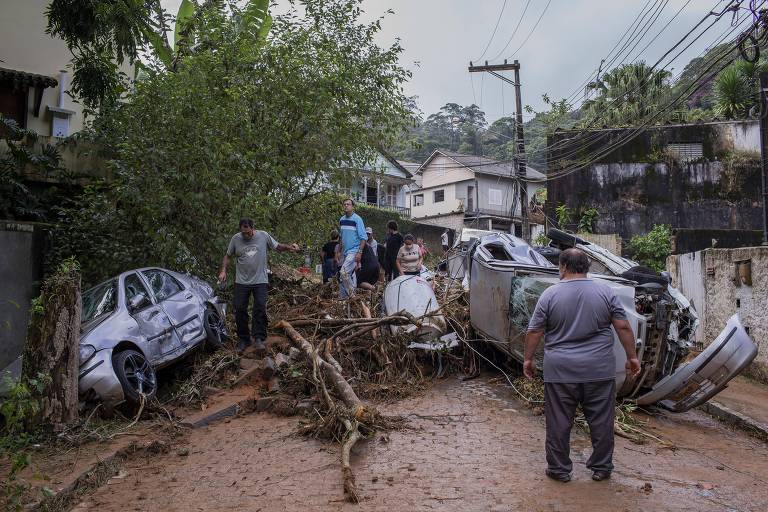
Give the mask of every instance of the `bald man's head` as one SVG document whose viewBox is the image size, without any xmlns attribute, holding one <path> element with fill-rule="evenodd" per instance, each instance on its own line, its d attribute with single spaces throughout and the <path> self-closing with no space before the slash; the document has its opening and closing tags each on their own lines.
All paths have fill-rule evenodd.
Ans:
<svg viewBox="0 0 768 512">
<path fill-rule="evenodd" d="M 572 274 L 585 274 L 589 271 L 590 263 L 589 259 L 583 251 L 575 248 L 569 248 L 561 253 L 559 257 L 559 266 L 566 272 Z"/>
</svg>

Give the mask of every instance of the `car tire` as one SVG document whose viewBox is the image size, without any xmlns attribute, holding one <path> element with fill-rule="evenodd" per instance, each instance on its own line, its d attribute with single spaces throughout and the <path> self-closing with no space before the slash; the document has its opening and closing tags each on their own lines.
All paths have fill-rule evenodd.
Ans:
<svg viewBox="0 0 768 512">
<path fill-rule="evenodd" d="M 206 346 L 213 350 L 217 350 L 225 346 L 229 341 L 229 336 L 226 329 L 226 326 L 218 311 L 211 307 L 207 307 L 204 318 L 204 326 L 207 337 L 206 340 Z"/>
<path fill-rule="evenodd" d="M 115 373 L 122 387 L 125 400 L 132 405 L 137 405 L 141 403 L 143 393 L 145 402 L 155 397 L 157 392 L 157 377 L 154 369 L 144 355 L 134 350 L 125 350 L 113 356 L 113 365 Z"/>
</svg>

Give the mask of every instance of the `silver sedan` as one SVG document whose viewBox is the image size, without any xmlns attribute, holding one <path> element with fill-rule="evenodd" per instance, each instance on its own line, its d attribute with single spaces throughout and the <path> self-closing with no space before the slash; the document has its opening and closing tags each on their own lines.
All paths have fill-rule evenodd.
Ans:
<svg viewBox="0 0 768 512">
<path fill-rule="evenodd" d="M 195 277 L 160 268 L 143 268 L 125 272 L 82 293 L 82 321 L 80 344 L 79 392 L 82 401 L 101 401 L 107 409 L 124 402 L 139 403 L 143 399 L 151 398 L 157 393 L 157 379 L 155 370 L 169 364 L 205 343 L 216 349 L 227 342 L 228 337 L 225 325 L 225 304 L 217 299 L 211 286 Z"/>
</svg>

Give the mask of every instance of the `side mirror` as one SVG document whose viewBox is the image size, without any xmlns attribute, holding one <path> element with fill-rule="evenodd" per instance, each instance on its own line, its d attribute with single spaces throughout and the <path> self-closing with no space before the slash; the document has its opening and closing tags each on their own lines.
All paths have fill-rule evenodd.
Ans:
<svg viewBox="0 0 768 512">
<path fill-rule="evenodd" d="M 148 297 L 143 293 L 138 293 L 130 299 L 128 306 L 131 311 L 134 311 L 140 308 L 148 302 Z"/>
</svg>

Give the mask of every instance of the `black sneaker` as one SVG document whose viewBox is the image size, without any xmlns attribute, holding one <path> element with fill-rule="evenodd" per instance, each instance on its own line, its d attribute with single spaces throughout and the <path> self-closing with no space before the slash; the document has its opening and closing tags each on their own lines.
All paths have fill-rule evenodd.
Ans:
<svg viewBox="0 0 768 512">
<path fill-rule="evenodd" d="M 564 483 L 568 483 L 571 479 L 571 475 L 567 473 L 557 473 L 550 471 L 548 468 L 545 472 L 546 476 L 552 479 Z"/>
<path fill-rule="evenodd" d="M 254 346 L 254 350 L 258 352 L 265 352 L 267 348 L 266 345 L 265 340 L 261 338 L 255 338 L 253 346 Z"/>
<path fill-rule="evenodd" d="M 251 344 L 250 339 L 240 339 L 237 345 L 236 349 L 238 354 L 242 354 Z"/>
<path fill-rule="evenodd" d="M 601 481 L 606 480 L 611 478 L 611 472 L 609 471 L 594 471 L 592 477 L 593 481 Z"/>
</svg>

